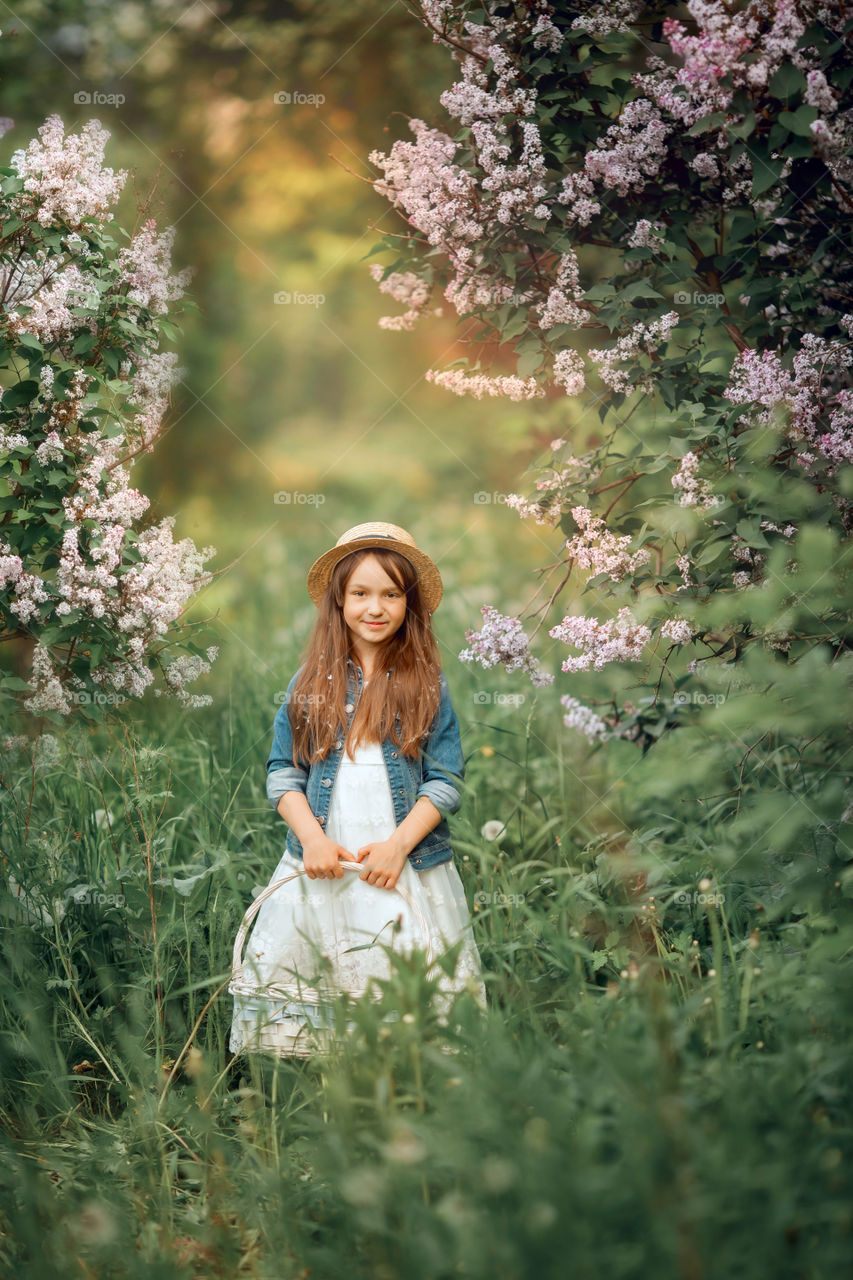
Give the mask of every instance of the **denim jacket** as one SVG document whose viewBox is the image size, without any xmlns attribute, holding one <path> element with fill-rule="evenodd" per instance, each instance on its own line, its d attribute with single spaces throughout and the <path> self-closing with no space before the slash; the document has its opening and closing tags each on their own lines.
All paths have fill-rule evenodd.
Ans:
<svg viewBox="0 0 853 1280">
<path fill-rule="evenodd" d="M 417 760 L 405 756 L 388 737 L 382 745 L 397 826 L 404 820 L 420 796 L 427 796 L 443 816 L 435 828 L 424 836 L 408 855 L 409 862 L 419 871 L 452 859 L 450 833 L 445 814 L 455 813 L 462 803 L 453 778 L 463 779 L 465 771 L 458 720 L 452 705 L 445 675 L 440 671 L 440 703 Z M 284 700 L 274 718 L 272 749 L 267 761 L 267 796 L 274 810 L 285 791 L 298 790 L 305 794 L 312 812 L 322 828 L 327 820 L 333 788 L 345 742 L 342 733 L 324 760 L 311 764 L 307 770 L 294 763 L 292 733 L 287 709 L 301 666 L 290 680 Z M 363 687 L 363 673 L 361 668 L 348 656 L 347 679 L 347 728 L 351 724 Z M 288 828 L 286 851 L 301 859 L 302 847 L 293 830 Z"/>
</svg>

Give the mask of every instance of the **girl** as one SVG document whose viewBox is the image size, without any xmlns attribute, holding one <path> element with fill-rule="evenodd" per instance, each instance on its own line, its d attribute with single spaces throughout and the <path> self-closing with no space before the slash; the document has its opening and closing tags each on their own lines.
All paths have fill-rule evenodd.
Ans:
<svg viewBox="0 0 853 1280">
<path fill-rule="evenodd" d="M 441 974 L 439 989 L 442 1020 L 454 992 L 466 987 L 485 1009 L 485 989 L 462 883 L 453 861 L 446 815 L 459 809 L 461 798 L 454 781 L 465 777 L 460 735 L 429 619 L 443 595 L 439 570 L 404 528 L 374 521 L 351 528 L 310 568 L 306 586 L 319 612 L 304 655 L 274 719 L 272 748 L 267 763 L 267 795 L 288 828 L 285 850 L 270 883 L 305 868 L 263 903 L 245 947 L 243 971 L 262 984 L 273 982 L 288 998 L 258 998 L 235 994 L 230 1047 L 305 1055 L 325 1051 L 331 1044 L 329 994 L 342 989 L 360 996 L 393 971 L 383 944 L 402 950 L 426 946 L 425 925 L 436 956 L 460 943 L 454 978 Z M 420 910 L 413 913 L 394 890 L 399 884 Z M 342 868 L 341 861 L 363 863 L 361 874 Z"/>
</svg>

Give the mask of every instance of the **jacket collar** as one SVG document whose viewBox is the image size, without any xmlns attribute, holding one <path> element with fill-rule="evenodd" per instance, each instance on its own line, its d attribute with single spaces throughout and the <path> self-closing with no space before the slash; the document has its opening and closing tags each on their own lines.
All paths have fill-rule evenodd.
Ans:
<svg viewBox="0 0 853 1280">
<path fill-rule="evenodd" d="M 355 662 L 350 654 L 347 654 L 347 660 L 348 666 L 359 673 L 363 677 L 363 669 Z M 391 671 L 395 669 L 393 663 L 390 668 L 386 672 L 386 676 L 390 676 Z"/>
</svg>

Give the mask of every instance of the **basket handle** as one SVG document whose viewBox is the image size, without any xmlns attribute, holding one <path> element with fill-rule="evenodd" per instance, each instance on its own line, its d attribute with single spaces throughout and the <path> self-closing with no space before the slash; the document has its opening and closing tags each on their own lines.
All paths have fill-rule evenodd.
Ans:
<svg viewBox="0 0 853 1280">
<path fill-rule="evenodd" d="M 299 876 L 306 875 L 307 871 L 303 867 L 267 886 L 250 904 L 245 913 L 235 939 L 232 958 L 232 981 L 239 977 L 243 964 L 243 948 L 250 929 L 263 903 L 276 891 L 285 884 Z M 410 908 L 415 916 L 426 941 L 427 961 L 431 964 L 434 958 L 434 950 L 426 918 L 422 910 L 405 887 L 395 885 L 391 892 L 396 892 Z M 352 861 L 340 860 L 339 865 L 346 870 L 363 871 L 365 865 Z"/>
</svg>

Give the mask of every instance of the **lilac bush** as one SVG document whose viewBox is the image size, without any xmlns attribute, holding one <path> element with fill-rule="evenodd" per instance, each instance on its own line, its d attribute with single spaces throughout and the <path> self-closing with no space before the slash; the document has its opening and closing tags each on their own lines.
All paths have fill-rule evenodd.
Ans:
<svg viewBox="0 0 853 1280">
<path fill-rule="evenodd" d="M 188 693 L 186 686 L 209 669 L 219 649 L 179 639 L 176 626 L 193 597 L 213 576 L 203 568 L 216 549 L 173 538 L 174 517 L 144 523 L 150 500 L 129 482 L 134 458 L 155 448 L 172 391 L 182 373 L 176 353 L 159 349 L 178 332 L 167 317 L 189 283 L 190 271 L 171 272 L 174 227 L 158 231 L 154 220 L 146 217 L 132 236 L 115 224 L 113 209 L 128 174 L 103 165 L 108 132 L 95 119 L 76 134 L 66 134 L 62 118 L 52 114 L 26 148 L 16 150 L 1 173 L 0 288 L 2 292 L 0 435 L 0 621 L 3 639 L 26 636 L 35 642 L 29 681 L 7 674 L 0 679 L 0 695 L 32 712 L 62 717 L 76 709 L 91 717 L 106 705 L 140 697 L 162 671 L 164 691 L 188 706 L 206 705 L 210 697 Z M 178 644 L 190 651 L 173 658 Z"/>
<path fill-rule="evenodd" d="M 388 267 L 369 266 L 381 289 L 408 307 L 403 318 L 382 318 L 382 327 L 411 329 L 451 305 L 468 345 L 496 353 L 491 365 L 462 360 L 425 374 L 430 383 L 457 394 L 531 400 L 530 412 L 561 424 L 547 456 L 533 465 L 534 492 L 507 496 L 520 517 L 562 531 L 552 604 L 572 579 L 597 599 L 599 618 L 568 612 L 547 633 L 582 650 L 562 664 L 567 673 L 638 662 L 656 692 L 638 720 L 633 704 L 610 715 L 643 747 L 691 712 L 661 694 L 695 686 L 713 663 L 741 662 L 756 649 L 786 662 L 836 660 L 849 648 L 850 618 L 845 589 L 853 521 L 853 390 L 853 296 L 844 236 L 853 208 L 853 20 L 841 3 L 692 0 L 677 6 L 637 2 L 512 4 L 427 0 L 414 6 L 430 34 L 459 66 L 458 80 L 440 96 L 441 119 L 408 121 L 411 136 L 368 156 L 378 173 L 373 186 L 406 223 L 374 247 L 394 254 Z M 527 637 L 520 618 L 494 625 L 497 609 L 463 656 L 513 669 L 540 670 L 527 648 L 546 619 Z M 585 722 L 573 699 L 571 724 Z"/>
</svg>

